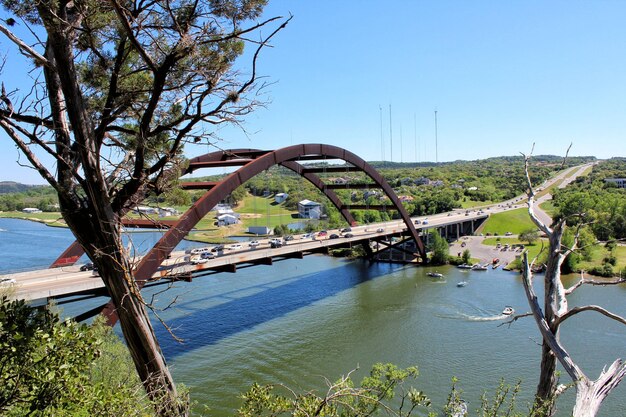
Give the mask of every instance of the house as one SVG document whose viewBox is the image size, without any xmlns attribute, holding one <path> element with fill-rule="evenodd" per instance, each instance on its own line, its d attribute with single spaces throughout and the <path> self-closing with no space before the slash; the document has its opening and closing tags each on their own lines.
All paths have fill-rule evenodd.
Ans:
<svg viewBox="0 0 626 417">
<path fill-rule="evenodd" d="M 626 188 L 626 178 L 608 178 L 604 179 L 605 183 L 612 183 L 616 184 L 617 188 Z"/>
<path fill-rule="evenodd" d="M 37 208 L 23 208 L 22 211 L 24 213 L 32 214 L 36 213 L 40 213 L 43 211 Z"/>
<path fill-rule="evenodd" d="M 159 217 L 167 217 L 176 216 L 180 213 L 175 208 L 167 207 L 161 207 L 163 208 L 159 208 Z"/>
<path fill-rule="evenodd" d="M 410 202 L 414 200 L 414 197 L 409 195 L 399 195 L 398 198 L 400 202 Z"/>
<path fill-rule="evenodd" d="M 348 184 L 349 180 L 345 178 L 339 177 L 341 178 L 337 178 L 333 179 L 333 183 L 339 185 L 343 185 Z"/>
<path fill-rule="evenodd" d="M 220 226 L 229 226 L 227 225 L 237 224 L 239 221 L 238 217 L 234 215 L 228 214 L 222 214 L 224 215 L 217 216 L 217 225 Z"/>
<path fill-rule="evenodd" d="M 137 206 L 133 211 L 138 214 L 158 214 L 159 212 L 160 211 L 156 208 L 145 206 Z"/>
<path fill-rule="evenodd" d="M 285 193 L 277 193 L 274 198 L 275 202 L 278 204 L 283 203 L 289 196 L 289 194 Z"/>
<path fill-rule="evenodd" d="M 430 179 L 429 179 L 425 177 L 421 177 L 414 180 L 415 185 L 426 185 L 430 183 Z"/>
<path fill-rule="evenodd" d="M 319 203 L 305 199 L 297 203 L 299 218 L 320 219 L 322 215 L 322 205 Z"/>
<path fill-rule="evenodd" d="M 372 190 L 368 190 L 363 193 L 363 199 L 366 200 L 370 197 L 375 197 L 379 195 L 380 194 L 378 191 Z"/>
<path fill-rule="evenodd" d="M 247 232 L 251 234 L 258 235 L 268 235 L 273 234 L 273 230 L 271 228 L 264 226 L 249 226 Z"/>
</svg>

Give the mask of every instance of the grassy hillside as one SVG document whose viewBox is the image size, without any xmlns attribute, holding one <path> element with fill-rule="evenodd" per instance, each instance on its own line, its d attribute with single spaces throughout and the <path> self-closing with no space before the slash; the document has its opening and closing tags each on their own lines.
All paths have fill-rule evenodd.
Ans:
<svg viewBox="0 0 626 417">
<path fill-rule="evenodd" d="M 505 233 L 510 232 L 514 234 L 518 234 L 529 229 L 536 229 L 536 226 L 532 223 L 526 207 L 504 212 L 492 214 L 478 231 L 479 233 L 504 235 Z"/>
</svg>

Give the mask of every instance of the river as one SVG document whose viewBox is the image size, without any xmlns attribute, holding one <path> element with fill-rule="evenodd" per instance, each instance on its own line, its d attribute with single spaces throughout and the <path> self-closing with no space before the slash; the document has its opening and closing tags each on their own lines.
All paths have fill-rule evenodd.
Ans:
<svg viewBox="0 0 626 417">
<path fill-rule="evenodd" d="M 175 379 L 190 387 L 197 416 L 210 406 L 206 415 L 221 416 L 232 415 L 239 402 L 237 396 L 254 382 L 267 383 L 281 382 L 304 390 L 324 388 L 324 377 L 334 380 L 358 366 L 357 380 L 376 362 L 392 362 L 402 366 L 417 365 L 421 373 L 414 385 L 425 392 L 439 405 L 444 403 L 454 375 L 472 411 L 480 406 L 480 395 L 485 391 L 492 394 L 502 377 L 512 384 L 522 379 L 521 409 L 532 396 L 539 370 L 540 338 L 534 322 L 529 318 L 521 319 L 510 326 L 503 325 L 502 309 L 509 304 L 519 313 L 528 310 L 520 278 L 516 273 L 497 270 L 468 272 L 449 267 L 437 269 L 445 275 L 443 281 L 426 276 L 427 268 L 347 260 L 315 255 L 304 259 L 277 262 L 272 266 L 258 266 L 240 269 L 236 274 L 221 273 L 195 279 L 192 283 L 177 283 L 173 289 L 157 296 L 162 307 L 178 296 L 177 304 L 160 314 L 184 343 L 178 343 L 156 322 L 155 327 Z M 595 313 L 583 313 L 563 326 L 562 339 L 569 352 L 587 374 L 595 379 L 604 365 L 616 358 L 626 356 L 626 333 L 625 328 Z M 49 264 L 71 239 L 67 230 L 50 228 L 34 223 L 0 219 L 0 248 L 4 254 L 11 253 L 19 260 L 13 270 Z M 612 287 L 582 287 L 570 297 L 570 305 L 598 304 L 626 316 L 625 286 Z M 602 416 L 625 416 L 626 388 L 621 386 L 609 396 L 601 411 Z M 15 240 L 7 237 L 13 225 L 6 222 L 14 222 L 31 231 L 19 236 L 24 249 L 15 249 Z M 85 303 L 64 305 L 66 313 L 72 315 L 92 305 Z M 572 394 L 562 399 L 560 415 L 566 416 L 571 409 Z M 461 279 L 470 283 L 461 289 L 455 285 Z M 541 290 L 541 279 L 536 279 L 537 292 Z M 9 269 L 3 263 L 0 273 Z M 576 278 L 567 277 L 569 284 Z"/>
</svg>

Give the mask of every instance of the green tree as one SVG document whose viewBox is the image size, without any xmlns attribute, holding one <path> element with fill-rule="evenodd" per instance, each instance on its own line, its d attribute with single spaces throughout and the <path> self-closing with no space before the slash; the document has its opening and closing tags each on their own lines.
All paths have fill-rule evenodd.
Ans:
<svg viewBox="0 0 626 417">
<path fill-rule="evenodd" d="M 424 393 L 413 388 L 405 388 L 404 383 L 409 378 L 415 379 L 418 374 L 417 368 L 400 369 L 393 364 L 374 364 L 369 376 L 362 380 L 360 386 L 355 386 L 350 374 L 329 385 L 323 397 L 312 391 L 300 393 L 290 389 L 281 390 L 282 386 L 267 385 L 263 386 L 255 384 L 243 396 L 243 404 L 236 413 L 238 417 L 282 416 L 325 416 L 329 417 L 352 416 L 371 416 L 382 410 L 389 415 L 402 416 L 409 416 L 420 411 L 429 411 L 430 401 Z M 399 400 L 392 402 L 398 392 L 402 396 Z M 435 416 L 433 412 L 428 416 Z"/>
<path fill-rule="evenodd" d="M 122 241 L 122 220 L 126 212 L 149 193 L 161 194 L 184 167 L 183 147 L 187 143 L 212 142 L 216 126 L 240 123 L 243 117 L 262 104 L 258 97 L 257 62 L 260 52 L 287 23 L 275 17 L 259 22 L 266 0 L 134 1 L 31 1 L 1 0 L 10 18 L 2 21 L 0 29 L 8 45 L 16 48 L 15 57 L 23 57 L 30 69 L 21 80 L 15 72 L 3 77 L 0 106 L 0 126 L 32 166 L 57 192 L 62 216 L 87 254 L 97 266 L 111 299 L 136 368 L 150 397 L 162 406 L 160 415 L 186 415 L 188 406 L 179 404 L 176 388 L 158 343 L 133 273 L 133 266 Z M 241 63 L 235 64 L 247 42 L 250 46 L 251 70 L 246 73 Z M 22 38 L 11 32 L 11 24 L 20 20 Z"/>
<path fill-rule="evenodd" d="M 464 264 L 470 264 L 471 260 L 471 254 L 469 250 L 470 249 L 465 249 L 462 254 L 462 260 Z"/>
<path fill-rule="evenodd" d="M 56 314 L 47 309 L 37 309 L 29 306 L 23 301 L 9 301 L 4 295 L 0 300 L 0 396 L 0 414 L 8 417 L 28 415 L 51 416 L 69 416 L 93 414 L 103 416 L 138 416 L 147 415 L 145 409 L 150 405 L 139 389 L 141 384 L 135 373 L 129 372 L 132 362 L 126 348 L 102 320 L 88 326 L 69 321 L 61 322 Z"/>
<path fill-rule="evenodd" d="M 523 241 L 528 242 L 528 245 L 532 245 L 535 241 L 539 239 L 539 233 L 537 229 L 532 228 L 522 231 L 519 235 L 519 240 Z"/>
<path fill-rule="evenodd" d="M 442 265 L 447 263 L 449 255 L 449 246 L 447 241 L 436 230 L 430 233 L 430 249 L 432 252 L 430 262 L 436 265 Z"/>
</svg>

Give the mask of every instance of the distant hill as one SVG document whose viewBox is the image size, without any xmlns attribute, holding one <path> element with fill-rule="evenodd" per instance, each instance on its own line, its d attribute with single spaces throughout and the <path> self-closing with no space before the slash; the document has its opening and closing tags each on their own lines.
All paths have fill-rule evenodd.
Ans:
<svg viewBox="0 0 626 417">
<path fill-rule="evenodd" d="M 31 185 L 23 184 L 11 181 L 0 181 L 0 194 L 14 193 L 19 192 L 23 192 L 37 186 Z"/>
</svg>

